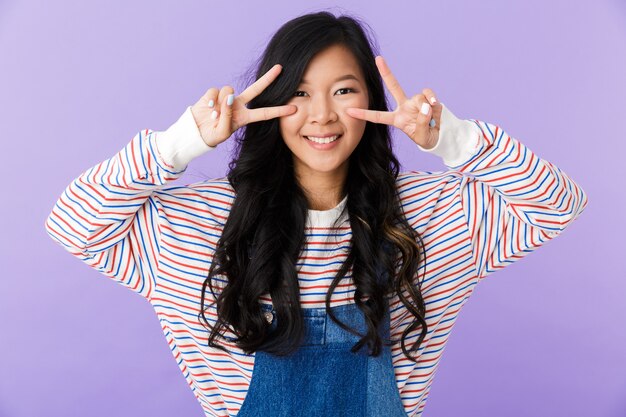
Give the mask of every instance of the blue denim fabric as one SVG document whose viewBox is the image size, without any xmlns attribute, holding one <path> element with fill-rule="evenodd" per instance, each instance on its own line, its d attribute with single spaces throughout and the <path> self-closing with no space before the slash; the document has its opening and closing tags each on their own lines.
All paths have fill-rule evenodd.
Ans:
<svg viewBox="0 0 626 417">
<path fill-rule="evenodd" d="M 407 417 L 396 384 L 390 347 L 383 344 L 383 353 L 377 357 L 368 356 L 366 344 L 357 354 L 349 350 L 358 341 L 359 337 L 341 329 L 326 313 L 325 308 L 303 308 L 306 330 L 305 341 L 294 354 L 284 357 L 275 356 L 262 351 L 256 351 L 252 377 L 247 395 L 237 417 L 324 416 L 359 417 Z M 355 304 L 333 307 L 333 312 L 339 320 L 363 334 L 367 329 L 363 313 Z M 268 319 L 272 321 L 271 328 L 276 328 L 277 319 L 271 306 L 262 305 L 264 313 L 272 312 Z M 387 311 L 385 323 L 380 330 L 384 340 L 389 340 L 389 312 Z"/>
</svg>

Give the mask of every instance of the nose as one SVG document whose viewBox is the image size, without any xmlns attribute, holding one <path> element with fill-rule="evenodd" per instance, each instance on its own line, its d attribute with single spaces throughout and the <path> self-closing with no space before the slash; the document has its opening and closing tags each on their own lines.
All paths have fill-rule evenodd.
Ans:
<svg viewBox="0 0 626 417">
<path fill-rule="evenodd" d="M 309 118 L 311 122 L 316 122 L 320 124 L 326 124 L 337 120 L 337 112 L 333 107 L 332 103 L 330 103 L 328 98 L 322 95 L 317 95 L 319 96 L 313 98 L 310 102 L 309 113 Z"/>
</svg>

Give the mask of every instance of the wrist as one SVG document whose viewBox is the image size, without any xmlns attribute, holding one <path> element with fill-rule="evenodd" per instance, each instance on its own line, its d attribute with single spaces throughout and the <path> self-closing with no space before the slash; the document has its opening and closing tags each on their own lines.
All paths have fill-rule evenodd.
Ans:
<svg viewBox="0 0 626 417">
<path fill-rule="evenodd" d="M 184 170 L 189 163 L 195 158 L 216 147 L 206 144 L 201 135 L 192 112 L 192 107 L 188 106 L 184 113 L 179 118 L 179 119 L 166 130 L 162 132 L 157 132 L 156 139 L 156 143 L 157 153 L 164 165 L 179 171 Z"/>
<path fill-rule="evenodd" d="M 457 118 L 450 110 L 441 103 L 443 107 L 438 142 L 431 148 L 425 148 L 418 145 L 421 150 L 437 155 L 442 158 L 444 163 L 450 167 L 456 167 L 467 161 L 478 152 L 482 143 L 482 133 L 478 127 L 471 121 Z"/>
</svg>

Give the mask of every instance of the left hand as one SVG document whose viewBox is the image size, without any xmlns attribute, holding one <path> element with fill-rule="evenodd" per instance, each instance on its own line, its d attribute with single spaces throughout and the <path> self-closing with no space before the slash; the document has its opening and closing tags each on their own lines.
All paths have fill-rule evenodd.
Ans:
<svg viewBox="0 0 626 417">
<path fill-rule="evenodd" d="M 393 112 L 351 108 L 346 109 L 347 114 L 353 117 L 375 123 L 381 123 L 396 127 L 404 132 L 417 144 L 426 149 L 433 148 L 438 142 L 442 109 L 442 104 L 437 100 L 431 106 L 432 100 L 436 97 L 431 89 L 425 88 L 422 94 L 417 94 L 409 99 L 404 92 L 382 56 L 377 56 L 375 60 L 379 71 L 385 84 L 393 96 L 398 106 Z M 422 114 L 420 110 L 423 103 L 427 103 L 427 114 Z M 434 128 L 429 125 L 432 118 L 435 122 Z"/>
</svg>

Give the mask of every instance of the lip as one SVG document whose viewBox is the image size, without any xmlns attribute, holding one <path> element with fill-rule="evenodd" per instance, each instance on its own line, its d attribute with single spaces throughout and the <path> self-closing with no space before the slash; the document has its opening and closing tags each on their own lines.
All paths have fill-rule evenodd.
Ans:
<svg viewBox="0 0 626 417">
<path fill-rule="evenodd" d="M 315 134 L 305 135 L 303 136 L 309 137 L 313 137 L 324 138 L 331 137 L 336 135 L 338 136 L 342 134 L 340 133 L 331 133 L 327 134 L 323 134 L 321 135 Z"/>
<path fill-rule="evenodd" d="M 313 149 L 320 150 L 329 150 L 335 147 L 339 141 L 340 141 L 343 136 L 341 133 L 338 138 L 334 141 L 326 144 L 323 144 L 317 143 L 307 139 L 307 137 L 303 136 L 303 138 Z M 335 135 L 330 135 L 333 136 Z"/>
</svg>

